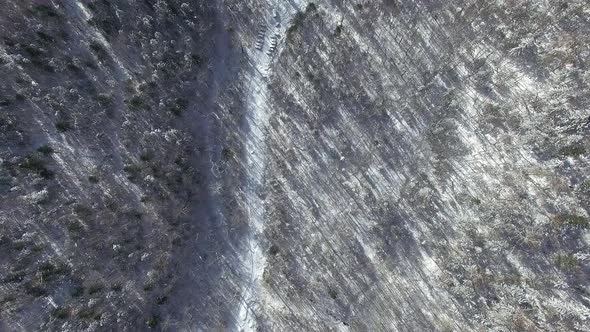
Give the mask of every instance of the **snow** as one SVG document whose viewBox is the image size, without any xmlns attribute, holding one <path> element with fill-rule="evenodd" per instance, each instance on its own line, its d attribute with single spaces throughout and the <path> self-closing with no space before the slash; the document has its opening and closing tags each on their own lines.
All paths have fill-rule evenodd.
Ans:
<svg viewBox="0 0 590 332">
<path fill-rule="evenodd" d="M 267 79 L 272 73 L 272 61 L 277 56 L 281 49 L 285 28 L 282 24 L 283 13 L 294 14 L 293 8 L 279 8 L 269 12 L 265 20 L 261 21 L 259 28 L 264 25 L 265 31 L 262 46 L 258 48 L 253 45 L 247 52 L 253 69 L 249 72 L 246 103 L 247 113 L 247 125 L 251 131 L 247 135 L 245 159 L 248 171 L 247 182 L 245 193 L 248 219 L 250 229 L 245 238 L 245 246 L 242 255 L 246 283 L 242 292 L 242 300 L 238 309 L 238 319 L 239 329 L 245 331 L 255 331 L 257 327 L 257 322 L 253 311 L 260 302 L 277 303 L 271 299 L 264 299 L 266 293 L 261 291 L 260 283 L 266 266 L 266 258 L 261 243 L 265 226 L 264 215 L 264 202 L 257 194 L 264 184 L 264 171 L 266 160 L 265 130 L 269 119 L 268 90 Z M 272 41 L 273 35 L 276 40 L 276 47 Z M 260 33 L 256 30 L 255 35 Z"/>
</svg>

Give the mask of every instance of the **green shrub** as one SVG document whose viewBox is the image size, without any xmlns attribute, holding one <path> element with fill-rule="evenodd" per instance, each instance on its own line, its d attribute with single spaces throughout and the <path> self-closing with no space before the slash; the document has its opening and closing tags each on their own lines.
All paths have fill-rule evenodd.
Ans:
<svg viewBox="0 0 590 332">
<path fill-rule="evenodd" d="M 159 305 L 161 305 L 167 302 L 168 298 L 167 296 L 163 295 L 156 297 L 156 303 Z"/>
<path fill-rule="evenodd" d="M 177 98 L 174 102 L 170 107 L 169 109 L 174 115 L 179 116 L 184 112 L 185 112 L 187 108 L 189 103 L 187 99 L 183 98 Z"/>
<path fill-rule="evenodd" d="M 35 244 L 31 249 L 32 252 L 38 253 L 42 251 L 46 247 L 42 244 Z"/>
<path fill-rule="evenodd" d="M 232 149 L 228 148 L 223 148 L 222 151 L 222 158 L 225 160 L 229 160 L 234 158 L 235 157 L 235 153 Z"/>
<path fill-rule="evenodd" d="M 37 174 L 43 178 L 48 179 L 52 178 L 54 174 L 46 167 L 45 162 L 41 159 L 32 155 L 25 158 L 24 161 L 19 164 L 20 168 Z"/>
<path fill-rule="evenodd" d="M 94 41 L 89 44 L 89 47 L 93 52 L 101 63 L 108 59 L 108 54 L 107 52 L 100 43 Z"/>
<path fill-rule="evenodd" d="M 303 23 L 305 19 L 305 15 L 301 12 L 297 12 L 294 17 L 291 25 L 287 30 L 287 37 L 288 39 L 292 39 L 294 34 L 295 34 Z"/>
<path fill-rule="evenodd" d="M 578 186 L 579 190 L 584 193 L 590 193 L 590 179 L 587 179 Z"/>
<path fill-rule="evenodd" d="M 337 290 L 333 288 L 328 288 L 328 294 L 331 298 L 335 300 L 337 298 L 338 294 Z"/>
<path fill-rule="evenodd" d="M 561 222 L 562 223 L 566 225 L 579 227 L 584 228 L 588 228 L 590 225 L 588 219 L 582 216 L 574 215 L 564 215 L 559 218 Z"/>
<path fill-rule="evenodd" d="M 279 253 L 280 249 L 278 246 L 273 244 L 269 249 L 269 254 L 273 256 L 277 255 Z"/>
<path fill-rule="evenodd" d="M 88 21 L 89 24 L 102 31 L 104 35 L 108 37 L 112 37 L 118 30 L 111 20 L 105 19 L 101 19 L 93 18 Z"/>
<path fill-rule="evenodd" d="M 52 313 L 53 316 L 59 319 L 64 319 L 68 317 L 69 315 L 69 310 L 66 308 L 62 307 L 58 307 L 54 309 Z"/>
<path fill-rule="evenodd" d="M 98 312 L 96 307 L 90 307 L 89 308 L 85 308 L 81 309 L 78 313 L 78 316 L 83 319 L 89 319 L 91 318 L 96 320 L 100 320 L 102 316 L 102 313 Z"/>
<path fill-rule="evenodd" d="M 61 16 L 52 6 L 44 4 L 34 6 L 32 12 L 42 17 L 49 18 L 58 18 Z"/>
<path fill-rule="evenodd" d="M 137 165 L 133 164 L 129 164 L 129 165 L 124 166 L 123 170 L 127 173 L 127 177 L 130 181 L 134 181 L 137 180 L 141 173 L 141 168 Z"/>
<path fill-rule="evenodd" d="M 69 224 L 68 224 L 67 228 L 70 233 L 75 234 L 79 233 L 83 228 L 81 224 L 77 222 L 73 222 Z"/>
<path fill-rule="evenodd" d="M 99 283 L 97 283 L 90 285 L 88 288 L 88 293 L 89 295 L 93 295 L 99 293 L 103 291 L 104 287 L 103 285 Z"/>
<path fill-rule="evenodd" d="M 53 153 L 54 151 L 54 149 L 49 146 L 50 145 L 45 144 L 36 149 L 38 150 L 37 151 L 45 155 L 49 155 Z"/>
<path fill-rule="evenodd" d="M 76 286 L 74 287 L 73 287 L 70 293 L 71 296 L 74 297 L 78 297 L 84 294 L 84 288 L 81 286 Z"/>
<path fill-rule="evenodd" d="M 39 297 L 47 295 L 48 293 L 46 289 L 42 287 L 31 282 L 30 282 L 25 285 L 25 291 L 26 293 L 35 297 Z"/>
<path fill-rule="evenodd" d="M 45 70 L 49 72 L 54 72 L 55 70 L 50 61 L 45 57 L 46 51 L 34 45 L 24 45 L 23 50 L 28 57 L 31 63 L 32 64 Z"/>
<path fill-rule="evenodd" d="M 63 266 L 57 267 L 53 264 L 49 262 L 45 262 L 38 268 L 41 273 L 43 280 L 50 280 L 60 275 L 63 275 L 66 271 L 66 270 Z"/>
<path fill-rule="evenodd" d="M 28 54 L 31 59 L 37 59 L 44 55 L 44 52 L 40 49 L 33 45 L 27 45 L 23 47 L 23 50 Z"/>
<path fill-rule="evenodd" d="M 97 102 L 102 105 L 109 105 L 112 103 L 113 99 L 112 95 L 104 93 L 101 93 L 96 96 L 96 98 Z"/>
<path fill-rule="evenodd" d="M 60 132 L 65 132 L 73 128 L 71 124 L 67 121 L 63 120 L 59 120 L 61 121 L 56 122 L 55 126 L 59 133 Z"/>
<path fill-rule="evenodd" d="M 13 100 L 8 97 L 0 97 L 0 106 L 10 106 L 13 102 Z"/>
<path fill-rule="evenodd" d="M 13 243 L 13 247 L 15 250 L 19 250 L 19 251 L 25 248 L 27 243 L 24 241 L 18 241 Z"/>
<path fill-rule="evenodd" d="M 149 151 L 145 151 L 147 152 L 143 152 L 140 156 L 140 159 L 145 162 L 147 162 L 153 159 L 153 153 Z"/>
<path fill-rule="evenodd" d="M 15 283 L 20 282 L 24 279 L 25 275 L 26 275 L 24 271 L 18 270 L 20 271 L 14 271 L 9 273 L 3 280 L 3 282 L 8 283 Z"/>
<path fill-rule="evenodd" d="M 87 206 L 83 204 L 76 204 L 74 207 L 74 211 L 79 217 L 83 218 L 87 218 L 92 215 L 92 209 Z"/>
<path fill-rule="evenodd" d="M 580 157 L 580 156 L 585 154 L 586 153 L 586 149 L 580 144 L 573 144 L 571 145 L 560 149 L 560 155 L 568 157 Z"/>
<path fill-rule="evenodd" d="M 204 61 L 202 57 L 198 54 L 191 54 L 191 56 L 190 57 L 192 62 L 195 66 L 200 67 L 203 65 Z"/>
<path fill-rule="evenodd" d="M 48 43 L 52 43 L 56 40 L 53 37 L 42 31 L 38 31 L 37 34 L 37 35 L 41 41 L 50 44 Z"/>
<path fill-rule="evenodd" d="M 98 176 L 94 175 L 90 175 L 89 177 L 88 175 L 88 181 L 93 184 L 97 184 L 99 181 L 99 180 Z"/>
<path fill-rule="evenodd" d="M 20 168 L 33 171 L 40 171 L 44 169 L 45 167 L 45 162 L 42 160 L 34 156 L 29 156 L 20 164 Z"/>
<path fill-rule="evenodd" d="M 149 328 L 154 328 L 158 325 L 159 321 L 159 317 L 157 315 L 153 315 L 148 319 L 147 324 Z"/>
<path fill-rule="evenodd" d="M 5 304 L 13 302 L 17 300 L 17 298 L 13 295 L 7 295 L 7 296 L 0 300 L 0 307 L 3 307 Z"/>
<path fill-rule="evenodd" d="M 577 267 L 578 263 L 577 259 L 574 255 L 570 254 L 557 254 L 554 259 L 555 260 L 555 264 L 560 268 L 566 270 L 571 270 Z"/>
<path fill-rule="evenodd" d="M 138 110 L 142 108 L 145 108 L 146 105 L 145 104 L 142 97 L 139 95 L 134 95 L 131 99 L 127 101 L 129 107 L 135 110 Z"/>
</svg>

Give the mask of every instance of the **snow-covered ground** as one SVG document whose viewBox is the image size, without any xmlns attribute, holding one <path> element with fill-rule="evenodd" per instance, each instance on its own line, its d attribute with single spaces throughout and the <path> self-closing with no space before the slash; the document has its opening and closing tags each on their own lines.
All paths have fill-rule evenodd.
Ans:
<svg viewBox="0 0 590 332">
<path fill-rule="evenodd" d="M 272 73 L 272 62 L 278 56 L 284 38 L 287 25 L 298 9 L 288 4 L 278 6 L 269 4 L 266 17 L 262 18 L 257 26 L 258 30 L 254 32 L 257 38 L 255 44 L 246 50 L 252 68 L 248 72 L 246 101 L 248 134 L 246 143 L 245 156 L 247 168 L 247 183 L 245 193 L 249 227 L 242 255 L 244 269 L 245 283 L 242 290 L 242 300 L 238 309 L 238 329 L 245 331 L 255 331 L 257 326 L 255 314 L 257 305 L 264 301 L 263 294 L 260 290 L 260 284 L 266 264 L 266 257 L 261 244 L 265 225 L 264 216 L 264 203 L 258 194 L 264 184 L 264 177 L 266 161 L 265 154 L 266 147 L 265 140 L 265 129 L 269 120 L 268 85 L 267 79 Z M 303 1 L 295 1 L 297 6 L 301 5 Z"/>
</svg>

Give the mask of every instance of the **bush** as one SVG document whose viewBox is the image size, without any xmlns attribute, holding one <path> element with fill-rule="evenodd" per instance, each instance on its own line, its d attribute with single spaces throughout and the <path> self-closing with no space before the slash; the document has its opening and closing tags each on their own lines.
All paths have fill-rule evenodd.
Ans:
<svg viewBox="0 0 590 332">
<path fill-rule="evenodd" d="M 45 155 L 49 155 L 53 153 L 54 151 L 54 149 L 49 146 L 50 145 L 45 144 L 36 149 L 38 150 L 37 151 Z"/>
<path fill-rule="evenodd" d="M 54 8 L 48 5 L 42 4 L 34 7 L 33 10 L 34 13 L 42 17 L 49 18 L 59 18 L 61 15 L 57 12 L 56 12 Z"/>
<path fill-rule="evenodd" d="M 314 12 L 317 11 L 317 7 L 315 3 L 311 2 L 313 3 L 309 3 L 306 8 L 306 13 Z"/>
<path fill-rule="evenodd" d="M 123 170 L 128 174 L 127 177 L 130 181 L 134 181 L 137 180 L 141 172 L 141 168 L 138 166 L 134 164 L 131 164 L 124 166 Z"/>
<path fill-rule="evenodd" d="M 562 217 L 563 222 L 568 225 L 573 226 L 584 228 L 588 228 L 589 227 L 589 223 L 588 219 L 582 216 L 574 215 L 567 215 Z"/>
<path fill-rule="evenodd" d="M 572 145 L 565 147 L 560 150 L 560 155 L 567 157 L 573 157 L 575 158 L 585 154 L 586 153 L 586 149 L 582 145 L 578 144 L 572 144 Z"/>
<path fill-rule="evenodd" d="M 13 102 L 10 98 L 6 97 L 0 97 L 0 106 L 10 106 Z"/>
<path fill-rule="evenodd" d="M 579 190 L 584 193 L 590 193 L 590 179 L 586 179 L 584 182 L 579 185 Z"/>
<path fill-rule="evenodd" d="M 46 289 L 42 287 L 31 282 L 30 282 L 25 285 L 25 291 L 26 293 L 35 297 L 39 297 L 47 295 L 48 293 Z"/>
<path fill-rule="evenodd" d="M 18 242 L 14 242 L 13 247 L 16 250 L 21 250 L 25 248 L 27 243 L 24 241 L 16 241 Z"/>
<path fill-rule="evenodd" d="M 108 54 L 106 50 L 104 49 L 102 45 L 95 41 L 90 43 L 89 47 L 93 52 L 101 63 L 108 59 Z"/>
<path fill-rule="evenodd" d="M 53 177 L 53 172 L 48 169 L 47 168 L 43 160 L 35 156 L 27 156 L 24 161 L 20 163 L 19 168 L 35 173 L 42 177 L 42 178 L 49 179 Z"/>
<path fill-rule="evenodd" d="M 102 284 L 98 283 L 97 283 L 90 285 L 88 288 L 88 294 L 91 295 L 93 295 L 102 292 L 104 288 Z"/>
<path fill-rule="evenodd" d="M 228 148 L 223 148 L 222 151 L 222 158 L 225 160 L 229 160 L 234 158 L 235 157 L 235 153 L 232 149 Z"/>
<path fill-rule="evenodd" d="M 34 45 L 27 45 L 23 47 L 23 49 L 32 64 L 41 68 L 49 72 L 54 72 L 55 70 L 49 61 L 45 58 L 46 52 L 42 49 Z"/>
<path fill-rule="evenodd" d="M 82 309 L 78 312 L 78 316 L 83 319 L 88 319 L 92 318 L 96 320 L 100 320 L 102 316 L 102 313 L 98 312 L 96 308 L 92 307 L 88 308 L 84 308 Z"/>
<path fill-rule="evenodd" d="M 67 121 L 63 120 L 59 120 L 61 121 L 56 122 L 55 126 L 58 131 L 63 133 L 73 128 L 71 124 Z"/>
<path fill-rule="evenodd" d="M 269 254 L 273 256 L 277 255 L 279 253 L 280 249 L 278 246 L 273 244 L 269 249 Z"/>
<path fill-rule="evenodd" d="M 51 263 L 49 262 L 44 262 L 39 268 L 40 273 L 41 271 L 42 279 L 45 280 L 50 280 L 60 275 L 63 275 L 66 271 L 64 267 L 63 266 L 57 267 Z"/>
<path fill-rule="evenodd" d="M 331 298 L 335 300 L 337 298 L 338 294 L 337 290 L 336 290 L 333 288 L 328 288 L 328 294 Z"/>
<path fill-rule="evenodd" d="M 96 96 L 96 98 L 97 102 L 102 105 L 109 105 L 112 103 L 113 99 L 112 95 L 103 93 L 101 93 Z"/>
<path fill-rule="evenodd" d="M 291 25 L 287 30 L 287 37 L 288 39 L 292 39 L 294 34 L 300 27 L 303 23 L 305 18 L 304 14 L 298 11 L 294 18 Z"/>
<path fill-rule="evenodd" d="M 24 279 L 25 275 L 25 272 L 23 271 L 16 271 L 8 274 L 3 280 L 4 283 L 13 283 L 20 282 Z"/>
<path fill-rule="evenodd" d="M 29 156 L 20 164 L 20 168 L 37 172 L 42 170 L 45 169 L 45 165 L 44 161 L 34 156 Z"/>
<path fill-rule="evenodd" d="M 91 216 L 92 214 L 92 209 L 87 206 L 83 204 L 76 204 L 74 207 L 74 211 L 79 217 L 83 218 L 87 218 Z"/>
<path fill-rule="evenodd" d="M 144 102 L 142 97 L 139 95 L 134 95 L 128 102 L 129 107 L 135 110 L 138 110 L 145 107 L 146 106 Z"/>
<path fill-rule="evenodd" d="M 140 159 L 145 162 L 147 162 L 153 159 L 153 153 L 149 151 L 145 151 L 147 152 L 143 152 L 140 156 Z"/>
<path fill-rule="evenodd" d="M 576 268 L 578 264 L 577 258 L 574 255 L 570 254 L 557 254 L 555 257 L 555 263 L 559 268 L 567 270 L 572 270 Z"/>
<path fill-rule="evenodd" d="M 154 328 L 158 325 L 159 321 L 159 317 L 157 315 L 153 315 L 148 319 L 147 324 L 149 328 Z"/>
<path fill-rule="evenodd" d="M 73 297 L 78 297 L 84 294 L 84 288 L 81 286 L 76 286 L 71 290 L 70 295 Z"/>
<path fill-rule="evenodd" d="M 61 307 L 57 307 L 57 308 L 53 310 L 52 315 L 57 318 L 60 319 L 64 319 L 68 317 L 69 315 L 69 311 L 67 308 Z"/>
<path fill-rule="evenodd" d="M 202 57 L 198 54 L 191 54 L 191 56 L 190 57 L 192 62 L 195 66 L 200 67 L 203 65 L 204 61 Z"/>
<path fill-rule="evenodd" d="M 45 53 L 40 49 L 33 45 L 26 45 L 23 49 L 31 59 L 37 59 L 44 55 Z"/>
<path fill-rule="evenodd" d="M 83 228 L 81 224 L 77 222 L 71 222 L 67 227 L 68 231 L 73 234 L 75 234 L 79 233 L 82 229 Z"/>
<path fill-rule="evenodd" d="M 112 37 L 118 30 L 111 20 L 105 19 L 101 19 L 93 18 L 88 21 L 89 24 L 102 31 L 104 35 L 108 37 Z"/>
<path fill-rule="evenodd" d="M 16 301 L 17 298 L 13 295 L 7 295 L 7 296 L 0 300 L 0 307 L 3 307 L 5 304 Z"/>
<path fill-rule="evenodd" d="M 167 302 L 168 298 L 167 296 L 163 295 L 162 296 L 158 296 L 156 299 L 156 303 L 159 305 L 161 305 Z"/>
<path fill-rule="evenodd" d="M 52 43 L 56 40 L 53 37 L 42 31 L 38 31 L 37 34 L 40 40 L 48 44 Z"/>
<path fill-rule="evenodd" d="M 579 228 L 583 228 L 585 229 L 590 227 L 590 224 L 589 220 L 585 217 L 577 215 L 565 214 L 566 215 L 562 215 L 555 217 L 554 222 L 557 226 L 569 226 Z"/>
<path fill-rule="evenodd" d="M 177 98 L 174 102 L 170 107 L 170 111 L 176 116 L 180 116 L 187 108 L 189 103 L 187 99 L 183 98 Z"/>
</svg>

